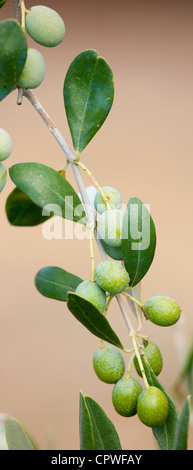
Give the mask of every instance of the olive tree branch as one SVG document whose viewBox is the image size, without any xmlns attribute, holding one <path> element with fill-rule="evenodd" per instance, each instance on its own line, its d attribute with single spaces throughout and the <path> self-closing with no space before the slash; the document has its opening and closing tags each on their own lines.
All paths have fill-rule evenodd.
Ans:
<svg viewBox="0 0 193 470">
<path fill-rule="evenodd" d="M 95 237 L 101 256 L 103 260 L 107 260 L 108 258 L 104 249 L 101 242 L 96 226 L 95 218 L 93 209 L 90 203 L 86 190 L 82 177 L 79 166 L 76 162 L 76 155 L 71 149 L 62 135 L 48 114 L 40 103 L 37 98 L 31 90 L 23 89 L 23 96 L 26 97 L 33 106 L 43 120 L 54 137 L 64 152 L 68 161 L 70 162 L 80 193 L 87 217 L 88 221 L 88 228 L 92 231 L 94 227 L 94 233 Z M 119 295 L 115 295 L 120 309 L 128 329 L 129 329 L 129 333 L 133 333 L 135 331 L 128 317 L 121 299 Z"/>
<path fill-rule="evenodd" d="M 92 249 L 91 252 L 92 278 L 93 280 L 93 253 L 92 238 L 93 232 L 97 243 L 101 256 L 103 260 L 107 260 L 108 258 L 101 242 L 97 229 L 96 224 L 96 220 L 93 209 L 90 203 L 80 170 L 80 165 L 78 165 L 77 159 L 75 154 L 66 141 L 63 136 L 58 129 L 53 121 L 43 107 L 33 92 L 29 89 L 19 89 L 18 95 L 18 99 L 17 103 L 21 105 L 21 100 L 23 96 L 29 101 L 42 119 L 62 149 L 65 155 L 67 160 L 71 165 L 79 190 L 82 200 L 83 205 L 86 213 L 88 222 L 87 226 L 90 232 L 90 241 Z M 124 319 L 130 334 L 131 335 L 135 334 L 135 330 L 132 325 L 128 317 L 121 299 L 120 295 L 115 295 L 115 296 Z M 15 17 L 19 21 L 21 21 L 21 3 L 17 0 L 13 0 L 13 4 Z"/>
<path fill-rule="evenodd" d="M 16 21 L 21 22 L 21 8 L 19 0 L 13 0 L 14 18 L 15 16 Z"/>
</svg>

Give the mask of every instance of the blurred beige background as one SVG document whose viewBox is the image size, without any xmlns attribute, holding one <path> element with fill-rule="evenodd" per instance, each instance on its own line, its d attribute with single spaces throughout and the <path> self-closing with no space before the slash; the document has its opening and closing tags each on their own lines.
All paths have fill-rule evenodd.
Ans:
<svg viewBox="0 0 193 470">
<path fill-rule="evenodd" d="M 88 48 L 96 49 L 110 64 L 114 72 L 115 88 L 114 104 L 107 120 L 101 129 L 82 154 L 82 160 L 93 172 L 102 185 L 110 185 L 120 189 L 125 204 L 131 196 L 137 196 L 150 205 L 157 232 L 157 247 L 155 259 L 143 282 L 143 300 L 157 294 L 167 295 L 176 299 L 182 308 L 183 315 L 178 325 L 164 329 L 144 321 L 143 332 L 159 345 L 163 355 L 164 367 L 159 379 L 175 398 L 172 386 L 179 370 L 182 354 L 178 354 L 176 348 L 176 338 L 188 347 L 192 337 L 193 328 L 192 315 L 192 234 L 193 230 L 192 213 L 192 158 L 193 148 L 192 133 L 193 111 L 193 5 L 191 1 L 108 0 L 104 1 L 72 0 L 67 2 L 47 0 L 44 4 L 55 8 L 63 17 L 66 27 L 66 34 L 63 43 L 54 49 L 47 49 L 37 45 L 28 37 L 29 46 L 38 48 L 44 55 L 47 72 L 43 83 L 36 91 L 37 96 L 69 143 L 72 145 L 64 109 L 62 92 L 64 77 L 71 62 L 77 54 Z M 1 267 L 0 274 L 1 296 L 0 323 L 0 374 L 1 378 L 0 411 L 10 414 L 20 420 L 42 449 L 79 449 L 78 419 L 80 390 L 95 399 L 104 409 L 115 425 L 119 433 L 123 449 L 155 449 L 156 445 L 150 429 L 146 427 L 135 417 L 129 419 L 118 416 L 113 409 L 111 401 L 112 386 L 99 382 L 92 369 L 92 356 L 100 342 L 73 318 L 65 304 L 42 297 L 35 289 L 34 277 L 38 270 L 47 265 L 59 266 L 86 279 L 90 276 L 89 246 L 87 240 L 45 240 L 42 235 L 42 227 L 26 228 L 14 228 L 9 225 L 4 212 L 6 198 L 14 186 L 10 179 L 1 195 Z M 16 106 L 16 92 L 1 103 L 1 126 L 9 132 L 13 141 L 13 152 L 6 164 L 10 166 L 17 162 L 36 161 L 60 169 L 64 162 L 64 156 L 54 139 L 29 103 L 25 99 L 22 106 Z M 130 346 L 128 334 L 115 301 L 111 311 L 110 322 L 126 346 Z M 7 4 L 0 12 L 1 19 L 13 16 L 12 1 L 8 0 Z M 68 176 L 72 186 L 77 187 L 70 169 Z M 26 1 L 26 8 L 32 6 L 32 2 Z M 91 183 L 84 175 L 85 185 Z M 100 259 L 96 246 L 96 261 Z M 192 449 L 193 434 L 189 442 Z M 179 409 L 183 406 L 180 400 Z"/>
</svg>

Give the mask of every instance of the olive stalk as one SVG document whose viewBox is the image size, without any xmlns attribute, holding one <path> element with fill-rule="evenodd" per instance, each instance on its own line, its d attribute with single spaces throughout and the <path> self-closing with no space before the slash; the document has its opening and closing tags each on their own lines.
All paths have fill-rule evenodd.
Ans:
<svg viewBox="0 0 193 470">
<path fill-rule="evenodd" d="M 142 362 L 140 353 L 139 352 L 139 348 L 137 344 L 136 337 L 137 336 L 133 333 L 131 333 L 130 336 L 132 340 L 133 345 L 136 357 L 137 357 L 139 364 L 139 365 L 143 379 L 145 387 L 146 389 L 147 387 L 148 390 L 149 386 L 147 379 Z"/>
<path fill-rule="evenodd" d="M 112 209 L 111 208 L 108 202 L 108 199 L 101 187 L 100 185 L 94 176 L 91 172 L 82 162 L 79 161 L 75 163 L 80 166 L 83 170 L 92 180 L 94 185 L 100 193 L 105 204 L 108 210 Z"/>
<path fill-rule="evenodd" d="M 144 306 L 144 305 L 132 296 L 128 294 L 128 293 L 124 291 L 123 293 L 122 291 L 122 295 L 123 295 L 133 301 L 137 305 L 141 308 L 145 307 Z"/>
<path fill-rule="evenodd" d="M 24 0 L 20 0 L 21 16 L 21 26 L 23 30 L 24 32 L 25 30 L 25 15 L 26 13 L 25 4 Z"/>
</svg>

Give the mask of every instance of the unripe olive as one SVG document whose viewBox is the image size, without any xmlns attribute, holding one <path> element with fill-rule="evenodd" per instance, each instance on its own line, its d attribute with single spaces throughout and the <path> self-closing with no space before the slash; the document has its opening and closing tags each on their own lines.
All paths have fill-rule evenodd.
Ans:
<svg viewBox="0 0 193 470">
<path fill-rule="evenodd" d="M 134 378 L 125 378 L 120 379 L 115 385 L 113 389 L 112 396 L 113 405 L 118 414 L 127 417 L 134 416 L 137 412 L 137 401 L 139 396 L 142 391 L 142 388 L 138 381 Z"/>
<path fill-rule="evenodd" d="M 100 288 L 112 294 L 117 294 L 121 292 L 127 288 L 129 283 L 129 276 L 124 266 L 120 265 L 117 261 L 106 260 L 101 262 L 96 266 L 95 273 L 95 279 Z"/>
<path fill-rule="evenodd" d="M 150 365 L 156 376 L 158 376 L 160 373 L 162 369 L 163 365 L 163 361 L 161 353 L 158 347 L 155 343 L 151 342 L 150 342 L 143 348 L 146 357 Z M 135 355 L 134 360 L 134 364 L 137 372 L 141 377 L 142 375 L 141 371 L 137 357 Z M 144 360 L 142 356 L 141 355 L 142 364 L 144 364 Z"/>
<path fill-rule="evenodd" d="M 0 128 L 0 161 L 2 161 L 8 158 L 10 155 L 12 151 L 12 141 L 10 136 L 7 131 L 3 130 L 5 129 Z"/>
<path fill-rule="evenodd" d="M 162 426 L 165 422 L 168 416 L 169 408 L 168 400 L 165 394 L 157 387 L 152 386 L 147 389 L 144 389 L 141 393 L 138 398 L 137 407 L 137 413 L 139 418 L 146 426 L 153 427 L 157 427 Z"/>
<path fill-rule="evenodd" d="M 29 13 L 27 13 L 25 22 L 26 24 L 26 29 L 29 35 L 38 43 L 44 46 L 48 47 L 52 47 L 56 46 L 61 43 L 64 37 L 65 31 L 65 26 L 63 21 L 59 14 L 54 10 L 45 6 L 39 5 L 31 8 Z"/>
<path fill-rule="evenodd" d="M 125 365 L 124 360 L 119 350 L 112 346 L 107 346 L 102 348 L 98 348 L 95 352 L 93 358 L 93 365 L 95 372 L 100 380 L 106 383 L 115 383 L 123 376 L 125 369 Z"/>
<path fill-rule="evenodd" d="M 4 165 L 2 165 L 4 164 L 0 162 L 0 192 L 2 191 L 6 183 L 7 177 L 7 171 Z"/>
<path fill-rule="evenodd" d="M 106 293 L 98 286 L 96 282 L 92 282 L 87 280 L 80 283 L 77 287 L 75 291 L 75 293 L 84 298 L 90 302 L 102 313 L 104 312 L 106 305 Z"/>
<path fill-rule="evenodd" d="M 147 317 L 151 322 L 160 326 L 169 326 L 174 324 L 180 319 L 181 310 L 179 306 L 176 301 L 168 297 L 164 296 L 155 296 L 146 301 L 144 307 L 145 313 Z"/>
<path fill-rule="evenodd" d="M 29 48 L 27 54 L 27 58 L 23 69 L 18 81 L 18 86 L 22 88 L 28 88 L 32 89 L 38 87 L 42 82 L 44 78 L 45 74 L 45 62 L 43 57 L 41 53 L 37 50 L 33 48 Z"/>
<path fill-rule="evenodd" d="M 110 210 L 106 210 L 101 214 L 99 219 L 98 222 L 98 231 L 101 238 L 107 244 L 114 247 L 120 247 L 122 243 L 122 230 L 124 214 L 118 209 L 114 209 Z"/>
<path fill-rule="evenodd" d="M 122 205 L 122 199 L 120 194 L 119 191 L 118 191 L 112 187 L 106 186 L 107 187 L 102 187 L 103 192 L 105 195 L 108 201 L 108 205 L 112 208 L 110 209 L 121 209 Z M 95 209 L 96 209 L 98 213 L 102 214 L 106 209 L 107 208 L 105 203 L 100 192 L 98 191 L 96 194 L 94 202 Z"/>
</svg>

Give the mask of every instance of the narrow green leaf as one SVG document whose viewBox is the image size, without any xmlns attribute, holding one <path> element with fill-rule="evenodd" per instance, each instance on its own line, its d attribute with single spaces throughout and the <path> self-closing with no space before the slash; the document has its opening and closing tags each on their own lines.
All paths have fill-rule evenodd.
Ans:
<svg viewBox="0 0 193 470">
<path fill-rule="evenodd" d="M 85 395 L 85 400 L 89 411 L 92 423 L 93 429 L 95 448 L 95 450 L 121 450 L 121 446 L 118 434 L 113 424 L 99 404 L 91 398 Z"/>
<path fill-rule="evenodd" d="M 0 3 L 0 8 L 2 8 L 7 1 L 8 0 L 1 0 Z"/>
<path fill-rule="evenodd" d="M 192 366 L 189 371 L 187 379 L 189 392 L 191 397 L 191 401 L 192 403 L 193 395 L 193 363 Z"/>
<path fill-rule="evenodd" d="M 183 379 L 187 378 L 193 366 L 193 340 L 189 348 L 185 357 L 183 365 L 181 370 L 176 380 L 176 384 L 180 383 Z"/>
<path fill-rule="evenodd" d="M 64 85 L 64 101 L 67 118 L 75 151 L 79 154 L 83 150 L 100 128 L 104 122 L 112 106 L 114 95 L 114 89 L 113 74 L 111 69 L 105 59 L 99 56 L 97 51 L 93 50 L 85 50 L 74 59 L 69 68 L 66 75 Z"/>
<path fill-rule="evenodd" d="M 190 395 L 186 400 L 183 407 L 180 417 L 178 425 L 176 432 L 174 447 L 174 450 L 187 450 L 188 432 L 189 421 L 190 417 L 191 406 L 190 399 Z"/>
<path fill-rule="evenodd" d="M 67 301 L 67 297 L 68 291 L 75 291 L 77 286 L 82 282 L 82 279 L 70 273 L 59 267 L 52 266 L 48 266 L 41 269 L 37 274 L 35 278 L 35 284 L 37 289 L 43 296 L 61 301 Z"/>
<path fill-rule="evenodd" d="M 2 192 L 2 191 L 5 186 L 7 179 L 7 171 L 3 163 L 0 162 L 0 192 Z"/>
<path fill-rule="evenodd" d="M 85 398 L 82 393 L 83 392 L 80 392 L 79 411 L 79 428 L 80 446 L 80 450 L 94 450 L 95 448 L 94 441 L 93 428 L 91 419 L 89 411 L 86 403 Z"/>
<path fill-rule="evenodd" d="M 178 410 L 174 401 L 168 393 L 155 375 L 151 367 L 148 363 L 144 361 L 144 367 L 147 378 L 149 385 L 153 385 L 153 386 L 157 387 L 164 392 L 167 397 L 169 405 L 169 411 L 167 419 L 163 426 L 152 428 L 153 433 L 159 445 L 161 450 L 172 450 L 174 445 L 176 432 L 177 430 L 179 419 L 179 414 Z"/>
<path fill-rule="evenodd" d="M 107 255 L 113 259 L 118 260 L 123 260 L 123 258 L 122 247 L 114 247 L 107 244 L 105 242 L 103 239 L 100 239 L 100 240 Z"/>
<path fill-rule="evenodd" d="M 7 217 L 11 225 L 16 226 L 35 226 L 43 223 L 51 217 L 47 216 L 42 216 L 42 208 L 38 206 L 24 193 L 18 188 L 15 188 L 9 195 L 7 199 L 5 208 Z"/>
<path fill-rule="evenodd" d="M 96 307 L 90 302 L 74 293 L 68 292 L 67 302 L 68 308 L 78 321 L 82 323 L 90 332 L 101 339 L 110 343 L 119 348 L 124 349 L 119 339 L 114 331 L 111 327 L 108 321 L 104 315 L 100 313 Z"/>
<path fill-rule="evenodd" d="M 31 439 L 24 428 L 23 427 L 17 420 L 11 417 L 7 420 L 6 425 L 6 439 L 9 451 L 10 450 L 36 450 L 34 444 L 33 444 Z"/>
<path fill-rule="evenodd" d="M 125 214 L 123 224 L 122 242 L 123 256 L 124 263 L 130 277 L 130 287 L 132 287 L 139 283 L 145 275 L 149 269 L 154 257 L 156 245 L 156 233 L 154 223 L 146 206 L 137 197 L 133 197 L 129 200 Z"/>
<path fill-rule="evenodd" d="M 7 19 L 0 22 L 0 102 L 7 96 L 17 83 L 18 79 L 21 74 L 23 68 L 27 57 L 27 44 L 25 35 L 20 25 L 14 20 L 10 19 Z"/>
<path fill-rule="evenodd" d="M 51 168 L 42 164 L 38 163 L 27 162 L 13 165 L 10 169 L 10 176 L 15 185 L 30 198 L 33 202 L 46 211 L 46 213 L 51 212 L 64 218 L 85 224 L 86 224 L 86 218 L 84 210 L 80 200 L 77 194 L 68 181 L 61 176 L 58 172 Z"/>
</svg>

